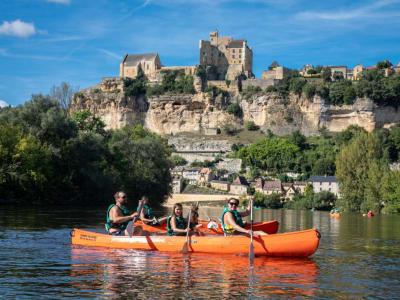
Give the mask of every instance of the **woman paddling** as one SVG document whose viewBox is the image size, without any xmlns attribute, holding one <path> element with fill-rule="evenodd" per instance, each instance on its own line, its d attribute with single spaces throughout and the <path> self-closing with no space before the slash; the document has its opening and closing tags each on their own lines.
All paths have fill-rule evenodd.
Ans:
<svg viewBox="0 0 400 300">
<path fill-rule="evenodd" d="M 251 234 L 251 230 L 244 229 L 245 223 L 241 218 L 250 214 L 251 207 L 253 199 L 251 197 L 249 204 L 247 208 L 244 212 L 237 212 L 237 208 L 239 204 L 239 200 L 235 198 L 230 198 L 228 201 L 228 205 L 225 209 L 222 214 L 221 221 L 222 225 L 225 235 L 242 234 Z M 266 235 L 266 233 L 262 231 L 253 231 L 254 236 L 262 235 Z"/>
<path fill-rule="evenodd" d="M 173 207 L 172 215 L 167 219 L 167 223 L 168 235 L 173 236 L 185 236 L 189 229 L 189 233 L 193 233 L 193 231 L 190 227 L 188 228 L 186 220 L 183 217 L 183 209 L 181 204 L 179 203 L 175 203 Z"/>
<path fill-rule="evenodd" d="M 156 217 L 153 213 L 151 208 L 149 205 L 149 200 L 147 196 L 142 196 L 141 200 L 143 203 L 143 207 L 140 213 L 140 218 L 144 224 L 149 225 L 160 225 L 164 223 L 168 218 L 168 217 L 163 216 L 165 217 L 156 218 Z M 139 211 L 139 206 L 138 209 Z"/>
</svg>

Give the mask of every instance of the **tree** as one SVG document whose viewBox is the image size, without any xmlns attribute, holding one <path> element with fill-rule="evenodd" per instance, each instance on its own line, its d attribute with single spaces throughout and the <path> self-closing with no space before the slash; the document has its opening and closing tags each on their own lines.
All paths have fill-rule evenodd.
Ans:
<svg viewBox="0 0 400 300">
<path fill-rule="evenodd" d="M 83 111 L 76 112 L 72 115 L 72 119 L 75 123 L 79 130 L 84 131 L 92 132 L 105 135 L 105 123 L 98 117 L 94 116 L 89 110 L 85 110 Z"/>
<path fill-rule="evenodd" d="M 71 101 L 73 95 L 79 90 L 78 88 L 74 88 L 69 84 L 65 82 L 63 82 L 58 86 L 53 85 L 53 86 L 50 90 L 50 97 L 51 97 L 57 101 L 60 105 L 62 109 L 66 110 L 69 108 L 69 104 Z"/>
<path fill-rule="evenodd" d="M 340 190 L 343 197 L 338 200 L 339 203 L 342 208 L 347 211 L 360 211 L 362 205 L 365 200 L 365 194 L 368 182 L 368 175 L 372 162 L 382 159 L 382 147 L 375 135 L 367 133 L 361 133 L 352 140 L 349 144 L 344 146 L 338 155 L 336 162 L 336 176 L 339 180 L 340 184 Z"/>
<path fill-rule="evenodd" d="M 183 166 L 187 164 L 187 162 L 182 156 L 178 155 L 174 155 L 173 154 L 172 159 L 174 162 L 175 166 Z"/>
<path fill-rule="evenodd" d="M 324 67 L 322 70 L 321 76 L 324 82 L 329 82 L 331 81 L 332 71 L 331 73 L 331 68 L 329 67 Z"/>
<path fill-rule="evenodd" d="M 400 171 L 390 171 L 386 172 L 382 181 L 382 196 L 383 204 L 382 202 L 383 207 L 382 212 L 387 213 L 400 213 Z"/>
</svg>

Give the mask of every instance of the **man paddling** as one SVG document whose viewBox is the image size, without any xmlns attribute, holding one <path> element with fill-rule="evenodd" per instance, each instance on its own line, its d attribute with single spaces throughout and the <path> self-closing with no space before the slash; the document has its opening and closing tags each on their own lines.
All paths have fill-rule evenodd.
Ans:
<svg viewBox="0 0 400 300">
<path fill-rule="evenodd" d="M 110 235 L 129 235 L 126 231 L 127 226 L 129 222 L 138 216 L 138 212 L 130 213 L 126 206 L 128 202 L 127 194 L 123 191 L 119 191 L 114 194 L 115 204 L 111 204 L 107 210 L 107 221 L 106 226 L 107 230 Z"/>
<path fill-rule="evenodd" d="M 222 227 L 224 231 L 225 235 L 242 234 L 251 234 L 251 230 L 244 229 L 245 223 L 242 219 L 242 217 L 249 216 L 253 199 L 251 198 L 248 205 L 247 209 L 243 212 L 237 212 L 237 208 L 239 204 L 239 200 L 235 198 L 230 198 L 228 201 L 228 205 L 223 212 L 221 219 Z M 254 231 L 253 236 L 266 235 L 266 233 L 262 231 Z"/>
</svg>

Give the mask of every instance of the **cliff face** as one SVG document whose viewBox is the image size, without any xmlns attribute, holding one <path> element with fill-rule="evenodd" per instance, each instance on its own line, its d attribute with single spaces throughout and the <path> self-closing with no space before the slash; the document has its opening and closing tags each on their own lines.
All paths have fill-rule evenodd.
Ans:
<svg viewBox="0 0 400 300">
<path fill-rule="evenodd" d="M 119 89 L 104 90 L 100 85 L 78 92 L 75 96 L 70 106 L 70 112 L 78 111 L 87 109 L 102 118 L 108 128 L 120 128 L 126 125 L 140 124 L 151 131 L 160 134 L 173 134 L 185 131 L 200 131 L 206 128 L 217 128 L 227 122 L 237 126 L 242 126 L 247 121 L 252 121 L 265 131 L 269 129 L 276 134 L 280 135 L 299 130 L 306 135 L 317 135 L 320 128 L 325 127 L 329 131 L 342 131 L 350 125 L 358 125 L 370 131 L 375 128 L 386 127 L 400 120 L 400 112 L 391 107 L 378 107 L 368 99 L 358 99 L 354 105 L 334 106 L 326 104 L 322 98 L 316 96 L 310 101 L 300 96 L 292 95 L 286 100 L 274 93 L 251 98 L 247 100 L 239 96 L 235 96 L 230 99 L 230 103 L 238 103 L 244 112 L 241 118 L 234 117 L 225 111 L 229 101 L 221 95 L 214 99 L 203 92 L 192 95 L 164 95 L 147 98 L 143 96 L 137 97 L 125 97 Z"/>
</svg>

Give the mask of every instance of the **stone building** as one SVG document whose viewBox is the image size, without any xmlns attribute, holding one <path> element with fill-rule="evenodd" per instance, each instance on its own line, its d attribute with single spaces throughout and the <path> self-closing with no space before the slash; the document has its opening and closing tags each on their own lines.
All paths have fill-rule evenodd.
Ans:
<svg viewBox="0 0 400 300">
<path fill-rule="evenodd" d="M 332 77 L 333 76 L 335 72 L 339 72 L 343 74 L 343 78 L 346 79 L 347 77 L 347 66 L 329 66 L 329 67 L 331 70 Z"/>
<path fill-rule="evenodd" d="M 223 37 L 219 35 L 218 30 L 210 33 L 210 41 L 200 40 L 199 46 L 200 50 L 200 65 L 206 68 L 210 66 L 216 67 L 218 76 L 217 80 L 234 80 L 236 76 L 243 73 L 248 78 L 254 77 L 252 70 L 253 56 L 252 49 L 248 47 L 247 42 L 245 39 L 235 40 L 230 36 Z"/>
<path fill-rule="evenodd" d="M 279 66 L 278 62 L 274 61 L 268 68 L 268 70 L 264 70 L 262 74 L 262 79 L 273 79 L 282 80 L 284 76 L 290 72 L 290 69 L 283 67 Z"/>
<path fill-rule="evenodd" d="M 269 195 L 273 193 L 283 194 L 284 192 L 280 179 L 275 181 L 265 181 L 263 188 L 263 193 L 267 195 Z"/>
<path fill-rule="evenodd" d="M 365 69 L 362 64 L 358 65 L 353 68 L 352 80 L 359 80 L 361 76 L 361 74 Z"/>
<path fill-rule="evenodd" d="M 120 77 L 124 77 L 135 78 L 140 70 L 142 70 L 150 82 L 151 81 L 157 81 L 156 75 L 158 71 L 162 68 L 162 65 L 159 57 L 157 53 L 149 53 L 147 54 L 136 54 L 132 55 L 126 54 L 123 59 L 120 65 Z"/>
<path fill-rule="evenodd" d="M 201 169 L 200 167 L 193 167 L 191 168 L 186 168 L 184 169 L 182 174 L 183 178 L 187 179 L 189 184 L 194 185 L 195 185 L 198 179 L 199 174 Z"/>
<path fill-rule="evenodd" d="M 340 197 L 339 187 L 338 180 L 335 176 L 312 176 L 307 180 L 312 184 L 313 188 L 313 191 L 316 193 L 323 191 L 328 191 L 334 194 L 338 197 Z"/>
<path fill-rule="evenodd" d="M 308 76 L 312 76 L 306 72 L 309 71 L 307 70 L 314 69 L 314 66 L 311 64 L 305 64 L 307 65 L 303 65 L 300 70 L 299 72 L 302 76 L 306 77 Z"/>
<path fill-rule="evenodd" d="M 173 177 L 172 184 L 172 189 L 174 194 L 178 194 L 181 193 L 183 186 L 183 177 L 178 175 L 177 175 Z"/>
<path fill-rule="evenodd" d="M 307 182 L 303 181 L 295 181 L 293 185 L 297 192 L 298 193 L 302 195 L 304 195 L 306 186 L 307 186 Z"/>
<path fill-rule="evenodd" d="M 226 181 L 211 180 L 211 187 L 214 189 L 225 191 L 229 191 L 230 187 L 230 182 Z"/>
<path fill-rule="evenodd" d="M 247 195 L 248 189 L 248 184 L 245 178 L 240 176 L 238 176 L 232 183 L 230 186 L 230 193 L 232 194 L 239 195 L 243 195 L 243 194 Z"/>
</svg>

